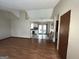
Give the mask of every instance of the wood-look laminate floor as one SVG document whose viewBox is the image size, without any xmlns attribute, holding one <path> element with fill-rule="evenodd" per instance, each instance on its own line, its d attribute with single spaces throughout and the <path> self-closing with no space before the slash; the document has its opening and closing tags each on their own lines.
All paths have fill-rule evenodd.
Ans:
<svg viewBox="0 0 79 59">
<path fill-rule="evenodd" d="M 14 38 L 7 38 L 9 39 L 1 40 L 0 43 L 0 56 L 8 56 L 9 58 L 10 59 L 59 59 L 57 52 L 53 43 L 49 43 L 48 41 L 44 40 L 28 39 Z"/>
</svg>

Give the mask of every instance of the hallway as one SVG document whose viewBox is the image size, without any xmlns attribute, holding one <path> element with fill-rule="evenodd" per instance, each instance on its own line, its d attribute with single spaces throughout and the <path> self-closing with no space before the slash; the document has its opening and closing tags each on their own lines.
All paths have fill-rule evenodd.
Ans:
<svg viewBox="0 0 79 59">
<path fill-rule="evenodd" d="M 54 44 L 45 40 L 41 40 L 41 41 L 34 39 L 30 39 L 16 38 L 7 38 L 7 39 L 0 41 L 0 56 L 8 56 L 8 58 L 13 59 L 59 59 L 59 57 L 54 45 Z"/>
</svg>

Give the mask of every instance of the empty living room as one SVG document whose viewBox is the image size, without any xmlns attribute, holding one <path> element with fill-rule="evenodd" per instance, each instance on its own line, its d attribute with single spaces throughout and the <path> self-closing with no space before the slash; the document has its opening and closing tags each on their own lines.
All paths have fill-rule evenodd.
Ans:
<svg viewBox="0 0 79 59">
<path fill-rule="evenodd" d="M 79 0 L 0 0 L 0 59 L 79 59 L 79 45 L 78 47 L 79 41 L 79 25 Z"/>
</svg>

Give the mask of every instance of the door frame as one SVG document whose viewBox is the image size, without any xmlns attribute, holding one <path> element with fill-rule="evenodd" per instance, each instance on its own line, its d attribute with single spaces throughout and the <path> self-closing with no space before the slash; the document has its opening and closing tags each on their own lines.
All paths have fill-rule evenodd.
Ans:
<svg viewBox="0 0 79 59">
<path fill-rule="evenodd" d="M 62 59 L 66 59 L 67 55 L 68 43 L 69 31 L 70 24 L 70 20 L 71 10 L 70 10 L 64 14 L 60 17 L 60 23 L 59 36 L 59 45 L 58 49 L 59 47 L 58 51 L 61 58 Z M 64 20 L 64 21 L 63 22 L 63 20 Z"/>
<path fill-rule="evenodd" d="M 56 24 L 55 33 L 55 47 L 57 48 L 58 36 L 59 29 L 58 31 L 59 27 L 59 20 L 56 20 Z"/>
</svg>

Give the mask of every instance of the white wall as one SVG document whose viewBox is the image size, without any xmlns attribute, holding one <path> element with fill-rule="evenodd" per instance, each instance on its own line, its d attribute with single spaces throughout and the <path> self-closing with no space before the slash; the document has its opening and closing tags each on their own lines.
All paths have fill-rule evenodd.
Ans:
<svg viewBox="0 0 79 59">
<path fill-rule="evenodd" d="M 8 17 L 9 13 L 5 11 L 0 10 L 0 39 L 4 39 L 5 38 L 10 37 L 10 19 Z"/>
<path fill-rule="evenodd" d="M 56 20 L 56 18 L 58 15 L 59 13 L 59 16 L 63 15 L 65 13 L 69 10 L 71 10 L 71 19 L 70 24 L 69 37 L 68 48 L 67 55 L 67 59 L 79 59 L 79 48 L 78 43 L 79 45 L 79 35 L 78 37 L 79 33 L 79 25 L 78 27 L 79 23 L 79 0 L 61 0 L 57 6 L 56 6 L 54 10 L 53 16 Z M 59 41 L 57 42 L 59 43 Z M 59 45 L 60 44 L 58 44 L 58 45 Z"/>
<path fill-rule="evenodd" d="M 18 37 L 30 38 L 30 21 L 25 19 L 25 12 L 22 12 L 21 10 L 19 19 L 17 19 L 15 18 L 11 20 L 11 36 Z"/>
<path fill-rule="evenodd" d="M 15 37 L 19 37 L 30 38 L 30 25 L 29 21 L 28 21 L 24 19 L 18 19 L 20 20 L 15 19 L 17 20 L 12 20 L 11 29 L 11 36 Z"/>
<path fill-rule="evenodd" d="M 30 38 L 30 21 L 25 19 L 25 13 L 26 12 L 22 11 L 19 13 L 20 17 L 18 17 L 14 14 L 10 12 L 6 11 L 4 11 L 0 10 L 0 39 L 3 39 L 11 36 L 18 37 Z"/>
</svg>

